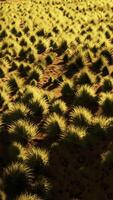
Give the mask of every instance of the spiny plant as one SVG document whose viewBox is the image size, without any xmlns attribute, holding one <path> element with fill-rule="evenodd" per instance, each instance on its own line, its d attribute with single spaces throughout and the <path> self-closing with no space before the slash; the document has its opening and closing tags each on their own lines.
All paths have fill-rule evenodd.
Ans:
<svg viewBox="0 0 113 200">
<path fill-rule="evenodd" d="M 16 142 L 12 142 L 7 149 L 7 154 L 8 158 L 7 158 L 10 162 L 15 161 L 23 162 L 22 161 L 24 160 L 26 152 L 25 154 L 25 150 L 21 144 Z"/>
<path fill-rule="evenodd" d="M 19 89 L 20 88 L 22 87 L 22 81 L 16 76 L 12 77 L 8 80 L 8 87 L 9 87 L 12 94 L 15 94 Z"/>
<path fill-rule="evenodd" d="M 107 132 L 106 130 L 109 125 L 111 120 L 110 120 L 107 118 L 103 116 L 98 116 L 100 117 L 94 117 L 91 124 L 88 128 L 88 141 L 89 141 L 93 144 L 95 144 L 95 142 L 97 143 L 101 141 L 101 142 L 105 140 L 106 138 L 107 140 Z"/>
<path fill-rule="evenodd" d="M 37 43 L 36 47 L 38 54 L 39 54 L 43 53 L 46 49 L 46 46 L 42 40 L 39 40 L 38 45 Z"/>
<path fill-rule="evenodd" d="M 9 110 L 4 113 L 3 112 L 2 119 L 3 123 L 6 125 L 12 124 L 11 123 L 16 121 L 20 119 L 24 119 L 28 117 L 26 116 L 28 116 L 30 112 L 29 108 L 28 108 L 22 103 L 16 103 L 16 104 L 12 106 L 12 104 Z"/>
<path fill-rule="evenodd" d="M 104 78 L 102 82 L 102 88 L 103 92 L 108 92 L 112 90 L 113 88 L 113 82 L 112 78 L 107 78 L 109 77 L 105 78 Z"/>
<path fill-rule="evenodd" d="M 11 139 L 13 141 L 19 142 L 23 145 L 27 145 L 29 142 L 35 138 L 38 132 L 37 127 L 37 126 L 28 121 L 24 119 L 21 119 L 11 124 L 8 131 Z"/>
<path fill-rule="evenodd" d="M 39 81 L 42 75 L 42 70 L 38 69 L 39 68 L 36 68 L 32 69 L 29 75 L 28 81 L 30 81 L 34 79 L 34 80 Z"/>
<path fill-rule="evenodd" d="M 35 182 L 32 184 L 33 191 L 32 189 L 33 195 L 34 193 L 41 197 L 41 199 L 49 199 L 49 192 L 51 188 L 51 185 L 48 179 L 45 177 L 41 175 L 40 177 L 39 175 Z"/>
<path fill-rule="evenodd" d="M 33 147 L 29 150 L 28 151 L 26 155 L 25 162 L 28 167 L 35 173 L 35 176 L 45 175 L 46 171 L 45 171 L 47 167 L 48 163 L 48 152 L 46 150 L 38 148 Z"/>
<path fill-rule="evenodd" d="M 99 103 L 101 107 L 102 111 L 103 114 L 107 116 L 113 116 L 113 94 L 108 92 L 104 93 L 102 93 L 99 100 Z"/>
<path fill-rule="evenodd" d="M 70 120 L 72 124 L 76 127 L 76 126 L 79 127 L 87 127 L 91 124 L 92 120 L 92 116 L 93 118 L 92 114 L 87 108 L 79 106 L 80 107 L 74 107 L 73 111 L 70 113 Z"/>
<path fill-rule="evenodd" d="M 15 199 L 17 200 L 43 200 L 41 198 L 36 195 L 31 194 L 27 193 L 23 194 L 20 195 L 20 196 Z"/>
<path fill-rule="evenodd" d="M 45 125 L 45 132 L 47 135 L 48 141 L 53 142 L 57 141 L 58 140 L 62 137 L 63 134 L 65 134 L 66 128 L 66 122 L 64 118 L 65 117 L 62 117 L 55 113 L 51 114 L 47 119 Z"/>
<path fill-rule="evenodd" d="M 94 109 L 96 105 L 97 107 L 97 97 L 95 93 L 95 91 L 91 86 L 87 85 L 82 85 L 84 86 L 80 86 L 80 87 L 76 94 L 75 105 L 80 106 L 82 106 L 90 109 L 93 110 L 93 107 Z"/>
<path fill-rule="evenodd" d="M 63 81 L 61 85 L 61 93 L 64 98 L 69 98 L 75 95 L 74 94 L 73 84 L 72 80 L 67 79 Z"/>
<path fill-rule="evenodd" d="M 79 145 L 85 144 L 84 142 L 87 135 L 87 132 L 85 128 L 75 127 L 74 125 L 70 125 L 68 129 L 67 128 L 67 132 L 65 136 L 64 134 L 61 141 L 66 145 L 68 145 L 68 147 L 72 147 L 72 145 L 78 146 Z"/>
<path fill-rule="evenodd" d="M 77 83 L 81 85 L 88 84 L 90 85 L 94 83 L 94 76 L 90 71 L 86 70 L 82 71 L 81 71 L 78 77 L 77 82 Z"/>
<path fill-rule="evenodd" d="M 15 197 L 23 192 L 27 191 L 30 186 L 31 183 L 33 178 L 31 170 L 24 164 L 23 164 L 16 162 L 14 163 L 13 163 L 4 169 L 3 175 L 4 189 L 4 190 L 8 196 L 13 197 Z"/>
<path fill-rule="evenodd" d="M 64 101 L 60 100 L 56 100 L 55 103 L 54 101 L 50 110 L 52 112 L 56 113 L 60 115 L 65 115 L 68 109 L 66 103 Z"/>
</svg>

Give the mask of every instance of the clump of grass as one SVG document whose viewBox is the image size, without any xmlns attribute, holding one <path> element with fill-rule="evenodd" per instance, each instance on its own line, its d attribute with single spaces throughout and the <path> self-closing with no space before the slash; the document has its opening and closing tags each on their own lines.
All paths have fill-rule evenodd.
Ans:
<svg viewBox="0 0 113 200">
<path fill-rule="evenodd" d="M 80 107 L 75 107 L 73 110 L 70 114 L 71 120 L 70 120 L 72 124 L 76 127 L 76 126 L 79 127 L 87 127 L 91 124 L 92 120 L 92 114 L 87 108 L 83 107 L 78 106 Z"/>
<path fill-rule="evenodd" d="M 57 100 L 52 104 L 51 111 L 52 112 L 56 113 L 60 115 L 65 115 L 67 111 L 68 108 L 67 107 L 66 103 L 64 101 L 60 100 Z"/>
<path fill-rule="evenodd" d="M 18 200 L 43 200 L 36 195 L 34 195 L 26 193 L 25 194 L 21 194 L 20 196 L 15 199 Z"/>
<path fill-rule="evenodd" d="M 66 79 L 66 81 L 65 79 L 61 85 L 61 93 L 64 98 L 69 98 L 74 96 L 74 93 L 73 84 L 72 80 Z"/>
<path fill-rule="evenodd" d="M 94 107 L 95 108 L 97 105 L 97 97 L 95 93 L 95 91 L 91 86 L 87 85 L 84 85 L 80 87 L 76 94 L 75 105 L 80 106 L 81 106 L 91 109 L 92 111 Z"/>
<path fill-rule="evenodd" d="M 45 175 L 45 171 L 48 163 L 48 152 L 45 150 L 38 148 L 32 147 L 34 148 L 32 148 L 27 152 L 25 162 L 28 167 L 35 173 L 35 176 Z"/>
<path fill-rule="evenodd" d="M 113 115 L 113 97 L 112 93 L 106 92 L 107 93 L 102 93 L 100 97 L 100 101 L 99 101 L 102 111 L 102 112 L 104 115 L 112 117 Z"/>
<path fill-rule="evenodd" d="M 21 194 L 21 193 L 26 191 L 29 187 L 32 181 L 33 176 L 32 175 L 31 171 L 26 165 L 16 162 L 17 163 L 13 163 L 4 169 L 3 175 L 4 189 L 4 190 L 8 196 L 12 197 L 16 197 L 16 196 Z"/>
<path fill-rule="evenodd" d="M 4 113 L 3 112 L 2 119 L 3 123 L 8 125 L 11 124 L 11 123 L 16 121 L 20 119 L 24 119 L 27 118 L 27 117 L 30 112 L 30 110 L 22 103 L 19 103 L 15 104 L 16 105 L 10 107 L 9 111 L 8 111 Z"/>
<path fill-rule="evenodd" d="M 63 143 L 68 145 L 68 147 L 72 147 L 73 144 L 75 147 L 80 145 L 84 144 L 85 139 L 87 135 L 87 133 L 86 129 L 82 128 L 78 128 L 77 126 L 77 129 L 74 125 L 70 125 L 67 131 L 67 134 L 66 135 L 62 137 L 62 141 Z"/>
<path fill-rule="evenodd" d="M 36 137 L 37 133 L 38 133 L 37 126 L 26 120 L 21 119 L 11 124 L 11 126 L 10 126 L 8 131 L 9 133 L 10 139 L 13 141 L 19 142 L 21 144 L 25 146 L 26 145 L 32 140 Z"/>
<path fill-rule="evenodd" d="M 102 88 L 103 92 L 108 92 L 112 90 L 113 88 L 113 80 L 110 78 L 104 78 L 102 82 Z"/>
<path fill-rule="evenodd" d="M 43 53 L 46 49 L 46 45 L 41 41 L 43 40 L 39 40 L 38 44 L 36 46 L 38 54 L 39 54 Z"/>
<path fill-rule="evenodd" d="M 95 145 L 95 143 L 101 142 L 106 140 L 107 138 L 107 134 L 106 129 L 109 125 L 110 122 L 109 119 L 105 118 L 107 117 L 99 116 L 101 117 L 97 117 L 93 118 L 92 123 L 88 129 L 88 140 L 90 143 Z"/>
<path fill-rule="evenodd" d="M 48 117 L 46 122 L 45 125 L 45 133 L 47 133 L 47 135 L 48 141 L 53 142 L 54 142 L 60 139 L 65 132 L 66 130 L 66 122 L 64 118 L 55 113 L 52 114 Z"/>
<path fill-rule="evenodd" d="M 19 89 L 22 85 L 22 83 L 20 79 L 18 77 L 14 76 L 15 77 L 11 77 L 8 81 L 8 87 L 9 87 L 12 94 L 15 94 Z"/>
<path fill-rule="evenodd" d="M 17 161 L 22 162 L 24 160 L 25 156 L 25 150 L 21 144 L 16 142 L 12 142 L 9 146 L 7 151 L 8 153 L 8 160 L 12 162 L 13 161 Z"/>
<path fill-rule="evenodd" d="M 77 82 L 78 84 L 82 85 L 86 84 L 90 85 L 94 83 L 94 76 L 91 72 L 87 71 L 85 71 L 85 70 L 81 72 L 78 77 Z"/>
<path fill-rule="evenodd" d="M 32 69 L 29 75 L 29 79 L 28 80 L 30 81 L 34 79 L 34 80 L 39 81 L 42 75 L 42 70 L 35 68 L 33 69 Z"/>
</svg>

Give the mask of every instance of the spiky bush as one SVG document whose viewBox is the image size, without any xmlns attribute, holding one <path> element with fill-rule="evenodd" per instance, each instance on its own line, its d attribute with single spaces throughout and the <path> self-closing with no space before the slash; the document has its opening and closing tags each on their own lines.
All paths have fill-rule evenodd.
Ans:
<svg viewBox="0 0 113 200">
<path fill-rule="evenodd" d="M 38 148 L 32 147 L 34 148 L 32 148 L 27 152 L 25 162 L 28 167 L 35 173 L 35 176 L 38 176 L 42 174 L 43 175 L 45 175 L 45 171 L 48 163 L 48 152 L 45 150 Z"/>
<path fill-rule="evenodd" d="M 33 177 L 31 171 L 26 165 L 16 162 L 17 163 L 13 163 L 4 169 L 3 175 L 4 189 L 4 190 L 8 196 L 13 197 L 14 197 L 22 193 L 23 192 L 27 191 L 30 186 Z"/>
<path fill-rule="evenodd" d="M 22 82 L 18 77 L 14 76 L 15 77 L 11 77 L 8 82 L 8 87 L 9 87 L 12 94 L 15 94 L 19 89 L 20 88 L 22 87 Z"/>
<path fill-rule="evenodd" d="M 39 81 L 41 77 L 42 73 L 42 70 L 35 68 L 30 72 L 29 77 L 28 81 L 29 80 L 30 81 L 34 79 L 34 80 Z"/>
<path fill-rule="evenodd" d="M 16 142 L 12 142 L 7 149 L 7 154 L 8 158 L 7 159 L 12 162 L 13 161 L 19 161 L 20 162 L 24 160 L 25 156 L 25 150 L 21 144 Z"/>
<path fill-rule="evenodd" d="M 30 110 L 22 103 L 18 103 L 10 107 L 10 110 L 4 113 L 3 112 L 2 119 L 3 123 L 9 125 L 7 124 L 11 124 L 13 122 L 18 121 L 16 120 L 27 118 L 27 117 L 30 112 Z"/>
<path fill-rule="evenodd" d="M 95 107 L 96 105 L 97 107 L 97 99 L 94 89 L 90 86 L 86 85 L 82 85 L 84 86 L 81 86 L 78 90 L 76 94 L 75 105 L 80 106 L 78 105 L 91 109 L 92 111 Z"/>
<path fill-rule="evenodd" d="M 88 129 L 88 134 L 89 132 L 88 137 L 88 142 L 89 140 L 91 144 L 95 144 L 96 143 L 101 142 L 107 139 L 107 134 L 106 130 L 110 123 L 110 120 L 105 117 L 101 116 L 99 117 L 97 117 L 93 118 L 92 123 Z"/>
<path fill-rule="evenodd" d="M 66 80 L 65 79 L 61 85 L 61 93 L 64 98 L 68 98 L 74 96 L 73 82 L 71 80 L 67 79 Z"/>
<path fill-rule="evenodd" d="M 107 116 L 113 116 L 113 94 L 108 92 L 106 93 L 102 93 L 101 97 L 100 95 L 100 100 L 99 101 L 102 111 L 103 114 Z"/>
<path fill-rule="evenodd" d="M 104 78 L 103 80 L 102 87 L 103 92 L 111 91 L 113 88 L 113 83 L 112 79 L 108 78 Z"/>
<path fill-rule="evenodd" d="M 73 125 L 74 123 L 74 126 L 83 127 L 87 127 L 91 124 L 92 120 L 92 116 L 93 117 L 91 113 L 87 108 L 83 107 L 78 106 L 80 107 L 75 107 L 73 110 L 70 114 L 71 119 L 70 120 Z"/>
<path fill-rule="evenodd" d="M 66 135 L 62 137 L 62 142 L 66 145 L 68 145 L 68 147 L 72 147 L 72 145 L 78 146 L 84 144 L 85 138 L 87 136 L 87 132 L 86 129 L 82 128 L 77 128 L 73 125 L 70 125 L 67 131 L 67 134 Z"/>
<path fill-rule="evenodd" d="M 56 100 L 52 105 L 51 110 L 50 108 L 51 112 L 54 112 L 60 115 L 65 115 L 68 109 L 65 102 L 61 100 Z"/>
<path fill-rule="evenodd" d="M 43 200 L 36 195 L 34 195 L 26 193 L 25 194 L 21 194 L 20 196 L 15 199 L 18 200 Z"/>
<path fill-rule="evenodd" d="M 30 141 L 34 139 L 38 132 L 37 127 L 37 126 L 24 119 L 21 119 L 11 124 L 9 128 L 9 134 L 12 141 L 20 142 L 23 145 L 27 145 Z"/>
<path fill-rule="evenodd" d="M 79 75 L 77 81 L 78 84 L 82 85 L 87 84 L 92 85 L 90 84 L 94 83 L 94 76 L 91 72 L 87 71 L 82 71 Z"/>
<path fill-rule="evenodd" d="M 51 115 L 47 118 L 45 125 L 45 133 L 47 134 L 47 138 L 48 138 L 50 142 L 53 142 L 61 138 L 63 133 L 64 134 L 65 134 L 66 128 L 66 122 L 64 118 L 55 113 Z"/>
</svg>

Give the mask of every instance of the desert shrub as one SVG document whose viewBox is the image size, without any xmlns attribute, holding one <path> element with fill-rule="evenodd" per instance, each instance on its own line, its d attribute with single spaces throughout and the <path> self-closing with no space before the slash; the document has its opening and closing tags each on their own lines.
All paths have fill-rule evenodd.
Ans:
<svg viewBox="0 0 113 200">
<path fill-rule="evenodd" d="M 22 145 L 26 145 L 32 140 L 36 137 L 37 133 L 38 133 L 37 126 L 26 120 L 21 119 L 11 124 L 8 131 L 9 135 L 11 140 L 14 141 L 21 143 Z"/>
<path fill-rule="evenodd" d="M 21 86 L 21 79 L 20 81 L 18 77 L 17 79 L 16 75 L 15 77 L 11 77 L 8 81 L 8 85 L 12 94 L 14 94 L 18 91 Z"/>
<path fill-rule="evenodd" d="M 75 95 L 74 94 L 73 84 L 72 80 L 66 79 L 66 81 L 65 79 L 61 85 L 61 93 L 64 98 L 69 98 Z"/>
<path fill-rule="evenodd" d="M 81 71 L 81 72 L 78 77 L 77 83 L 81 85 L 88 84 L 90 85 L 94 83 L 94 77 L 92 73 L 88 71 Z"/>
<path fill-rule="evenodd" d="M 60 139 L 65 132 L 66 130 L 66 122 L 64 118 L 55 113 L 51 114 L 47 119 L 45 125 L 45 131 L 47 135 L 47 137 L 49 140 L 49 142 L 54 142 Z"/>
<path fill-rule="evenodd" d="M 69 148 L 73 146 L 74 145 L 75 147 L 80 146 L 86 143 L 84 143 L 85 140 L 86 135 L 87 137 L 87 133 L 86 129 L 82 128 L 75 128 L 75 126 L 71 125 L 70 125 L 67 131 L 67 134 L 64 136 L 63 136 L 61 141 L 66 145 L 68 145 Z"/>
<path fill-rule="evenodd" d="M 49 110 L 47 109 L 49 109 L 47 101 L 43 98 L 39 98 L 35 99 L 35 98 L 32 100 L 31 101 L 28 105 L 28 106 L 31 111 L 31 113 L 34 119 L 37 120 L 39 119 L 37 118 L 42 118 L 43 115 L 47 115 L 47 114 Z"/>
<path fill-rule="evenodd" d="M 20 64 L 20 66 L 18 68 L 19 73 L 21 77 L 25 77 L 28 76 L 30 69 L 31 69 L 29 65 L 26 66 L 25 64 Z"/>
<path fill-rule="evenodd" d="M 4 190 L 8 196 L 9 195 L 10 197 L 14 197 L 22 193 L 23 192 L 25 192 L 29 187 L 33 177 L 32 176 L 31 170 L 26 166 L 23 164 L 16 162 L 17 163 L 13 163 L 4 169 L 3 175 L 4 189 Z"/>
<path fill-rule="evenodd" d="M 106 140 L 107 138 L 106 130 L 107 126 L 109 126 L 110 121 L 106 117 L 101 116 L 93 118 L 92 123 L 88 129 L 88 142 L 89 140 L 90 144 L 94 144 L 95 146 L 95 143 L 101 142 Z"/>
<path fill-rule="evenodd" d="M 35 173 L 35 176 L 45 175 L 45 171 L 48 163 L 48 152 L 45 150 L 38 148 L 32 147 L 29 151 L 28 149 L 28 153 L 27 151 L 25 162 L 28 167 Z"/>
<path fill-rule="evenodd" d="M 108 78 L 104 78 L 102 82 L 102 88 L 103 92 L 107 92 L 112 90 L 113 88 L 113 83 L 112 79 Z"/>
<path fill-rule="evenodd" d="M 67 50 L 68 46 L 67 41 L 65 40 L 63 40 L 57 50 L 58 55 L 60 56 L 61 55 Z"/>
<path fill-rule="evenodd" d="M 13 142 L 8 146 L 7 151 L 8 161 L 12 162 L 13 161 L 17 161 L 22 162 L 24 160 L 25 154 L 25 150 L 21 144 L 16 142 Z"/>
<path fill-rule="evenodd" d="M 27 52 L 25 48 L 23 47 L 22 47 L 19 52 L 19 56 L 18 54 L 19 58 L 19 61 L 23 61 L 27 59 Z"/>
<path fill-rule="evenodd" d="M 81 107 L 79 106 L 80 107 L 75 107 L 71 113 L 70 114 L 70 119 L 71 123 L 75 126 L 82 127 L 87 127 L 91 124 L 92 120 L 92 116 L 93 117 L 90 111 L 86 108 L 85 107 Z"/>
<path fill-rule="evenodd" d="M 32 70 L 31 71 L 29 75 L 29 79 L 28 80 L 30 81 L 34 79 L 34 80 L 39 81 L 42 75 L 42 71 L 39 69 L 35 68 Z"/>
<path fill-rule="evenodd" d="M 25 105 L 21 103 L 19 103 L 15 104 L 16 105 L 10 107 L 10 110 L 4 113 L 3 112 L 2 119 L 3 123 L 7 125 L 12 123 L 13 122 L 14 122 L 20 119 L 24 119 L 27 118 L 28 115 L 30 111 Z"/>
<path fill-rule="evenodd" d="M 75 105 L 80 106 L 81 106 L 91 109 L 92 111 L 94 107 L 95 108 L 96 105 L 97 107 L 97 97 L 96 97 L 94 89 L 90 86 L 86 85 L 84 85 L 80 87 L 76 94 Z"/>
<path fill-rule="evenodd" d="M 15 199 L 18 200 L 43 200 L 36 195 L 34 195 L 27 193 L 23 194 L 20 195 L 20 196 Z"/>
<path fill-rule="evenodd" d="M 107 116 L 113 116 L 113 94 L 108 92 L 104 93 L 102 93 L 101 97 L 100 95 L 100 100 L 99 101 L 102 111 L 103 114 Z"/>
<path fill-rule="evenodd" d="M 68 108 L 67 107 L 65 102 L 61 100 L 57 100 L 52 104 L 51 111 L 52 112 L 56 113 L 60 115 L 65 115 L 67 111 Z"/>
<path fill-rule="evenodd" d="M 6 77 L 5 76 L 5 72 L 3 68 L 1 66 L 0 69 L 0 78 Z"/>
<path fill-rule="evenodd" d="M 41 39 L 36 46 L 38 54 L 40 54 L 42 53 L 46 50 L 46 46 L 42 41 Z"/>
<path fill-rule="evenodd" d="M 103 65 L 103 62 L 102 57 L 100 57 L 96 59 L 97 60 L 93 62 L 91 69 L 94 73 L 99 73 L 100 72 Z"/>
</svg>

